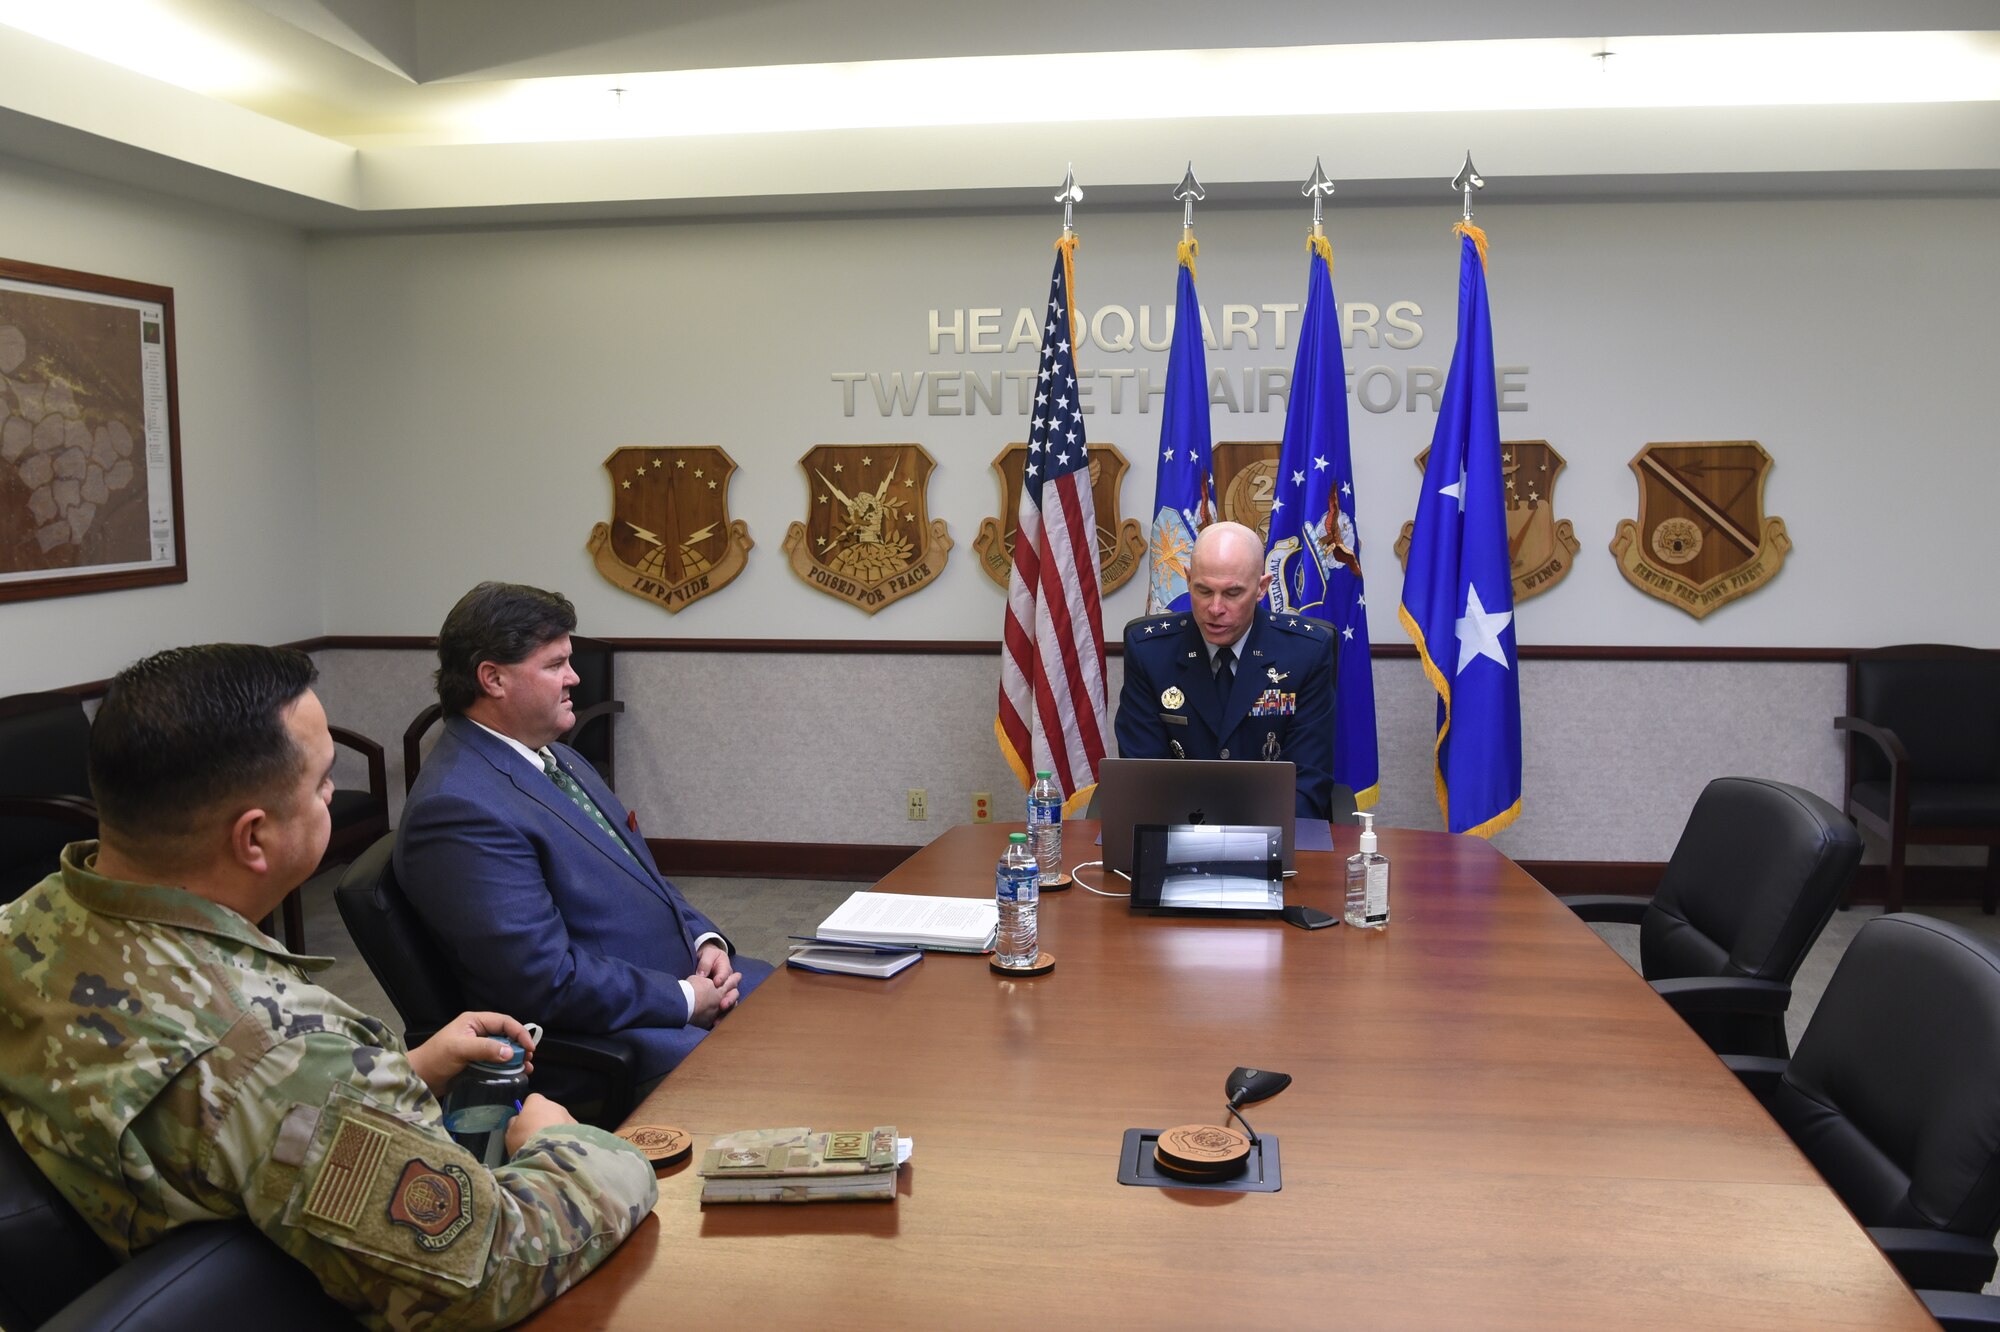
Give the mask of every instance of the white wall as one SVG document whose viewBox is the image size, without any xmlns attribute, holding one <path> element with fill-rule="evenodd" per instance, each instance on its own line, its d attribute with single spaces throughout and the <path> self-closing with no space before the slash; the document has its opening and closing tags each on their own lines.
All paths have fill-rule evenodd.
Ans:
<svg viewBox="0 0 2000 1332">
<path fill-rule="evenodd" d="M 0 604 L 0 695 L 106 677 L 146 652 L 186 642 L 233 639 L 278 642 L 314 635 L 320 628 L 317 513 L 309 410 L 304 238 L 296 231 L 0 157 L 0 253 L 11 259 L 164 285 L 174 290 L 188 579 L 186 584 Z"/>
<path fill-rule="evenodd" d="M 929 310 L 1041 304 L 1047 289 L 1051 218 L 964 217 L 601 226 L 324 238 L 310 245 L 314 397 L 320 428 L 325 628 L 332 633 L 430 633 L 458 593 L 485 576 L 558 586 L 575 598 L 591 633 L 634 636 L 997 638 L 1002 596 L 975 567 L 970 539 L 999 502 L 989 460 L 1024 431 L 1019 417 L 879 416 L 864 386 L 855 417 L 843 416 L 835 372 L 1022 368 L 1034 357 L 930 353 Z M 1529 365 L 1527 411 L 1502 415 L 1505 437 L 1549 439 L 1568 460 L 1555 503 L 1585 543 L 1572 576 L 1521 612 L 1523 643 L 1849 645 L 1936 638 L 2000 645 L 2000 590 L 1980 570 L 2000 463 L 1981 386 L 1992 371 L 2000 280 L 1986 200 L 1617 203 L 1509 207 L 1489 197 L 1480 216 L 1493 238 L 1491 286 L 1499 361 Z M 1626 584 L 1606 548 L 1617 521 L 1637 511 L 1629 458 L 1649 441 L 1758 439 L 1775 458 L 1765 508 L 1786 520 L 1796 549 L 1769 587 L 1698 622 Z M 930 500 L 959 543 L 939 584 L 869 617 L 806 587 L 788 569 L 779 542 L 807 503 L 797 459 L 817 442 L 914 442 L 938 459 Z M 740 464 L 730 503 L 759 544 L 738 582 L 675 616 L 612 588 L 593 572 L 582 543 L 611 507 L 601 462 L 618 445 L 721 444 Z M 1335 286 L 1343 301 L 1418 301 L 1425 335 L 1414 349 L 1351 347 L 1348 367 L 1446 365 L 1452 343 L 1457 258 L 1448 198 L 1437 207 L 1334 210 Z M 1389 549 L 1416 496 L 1415 454 L 1428 443 L 1434 417 L 1400 408 L 1387 414 L 1351 411 L 1374 636 L 1393 643 L 1399 572 Z M 1209 209 L 1199 219 L 1203 304 L 1299 301 L 1305 272 L 1299 211 Z M 1171 304 L 1177 216 L 1081 214 L 1080 306 Z M 1127 516 L 1150 509 L 1158 414 L 1112 413 L 1099 386 L 1090 437 L 1119 444 L 1134 464 L 1121 501 Z M 1215 413 L 1216 439 L 1277 439 L 1283 416 Z M 1267 316 L 1262 347 L 1212 351 L 1210 367 L 1290 366 L 1293 349 L 1272 350 Z M 1164 369 L 1165 353 L 1085 351 L 1083 366 Z M 1112 627 L 1141 609 L 1138 579 L 1106 603 Z"/>
</svg>

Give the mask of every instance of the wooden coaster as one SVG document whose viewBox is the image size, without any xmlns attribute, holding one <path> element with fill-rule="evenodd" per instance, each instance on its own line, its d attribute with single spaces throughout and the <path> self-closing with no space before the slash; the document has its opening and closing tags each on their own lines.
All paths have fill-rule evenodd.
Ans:
<svg viewBox="0 0 2000 1332">
<path fill-rule="evenodd" d="M 1066 891 L 1074 884 L 1073 876 L 1066 872 L 1052 882 L 1043 882 L 1040 886 L 1041 891 L 1046 892 Z"/>
<path fill-rule="evenodd" d="M 998 959 L 997 955 L 989 961 L 989 968 L 997 974 L 1015 978 L 1040 976 L 1050 973 L 1056 964 L 1052 954 L 1044 950 L 1040 952 L 1032 965 L 1020 967 L 1003 966 Z"/>
<path fill-rule="evenodd" d="M 687 1131 L 674 1127 L 650 1125 L 640 1125 L 619 1129 L 616 1134 L 636 1147 L 657 1167 L 675 1164 L 688 1158 L 691 1154 L 693 1139 Z"/>
<path fill-rule="evenodd" d="M 1192 1180 L 1212 1180 L 1226 1178 L 1242 1172 L 1252 1145 L 1247 1137 L 1227 1127 L 1203 1124 L 1190 1124 L 1163 1130 L 1157 1137 L 1155 1163 L 1166 1173 Z"/>
</svg>

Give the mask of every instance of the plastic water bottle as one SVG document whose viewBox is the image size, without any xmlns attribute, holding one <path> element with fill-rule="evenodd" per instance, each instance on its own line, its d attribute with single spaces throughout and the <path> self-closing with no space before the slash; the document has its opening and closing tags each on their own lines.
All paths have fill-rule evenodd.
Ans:
<svg viewBox="0 0 2000 1332">
<path fill-rule="evenodd" d="M 997 962 L 1006 967 L 1031 967 L 1039 955 L 1037 918 L 1041 876 L 1025 833 L 1009 834 L 1009 843 L 998 864 L 996 875 L 996 899 L 998 907 L 998 926 L 996 940 Z"/>
<path fill-rule="evenodd" d="M 1026 819 L 1031 848 L 1040 872 L 1040 882 L 1046 886 L 1060 882 L 1063 873 L 1062 826 L 1063 795 L 1049 771 L 1037 771 L 1035 782 L 1028 793 Z"/>
</svg>

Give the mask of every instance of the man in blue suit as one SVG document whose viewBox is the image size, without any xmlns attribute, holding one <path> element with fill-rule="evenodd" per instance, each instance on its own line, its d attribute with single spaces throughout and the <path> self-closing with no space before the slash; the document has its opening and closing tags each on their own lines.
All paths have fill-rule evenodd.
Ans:
<svg viewBox="0 0 2000 1332">
<path fill-rule="evenodd" d="M 1336 644 L 1329 625 L 1302 616 L 1269 614 L 1263 601 L 1272 577 L 1263 568 L 1261 543 L 1252 528 L 1223 521 L 1206 527 L 1196 540 L 1189 569 L 1190 609 L 1131 620 L 1124 630 L 1124 681 L 1114 725 L 1122 757 L 1286 760 L 1296 765 L 1296 814 L 1326 820 L 1332 813 L 1332 706 Z"/>
<path fill-rule="evenodd" d="M 443 734 L 419 773 L 402 815 L 393 861 L 400 884 L 455 966 L 469 1004 L 495 1004 L 551 1028 L 617 1037 L 635 1048 L 642 1081 L 654 1082 L 675 1067 L 716 1022 L 771 971 L 767 962 L 735 957 L 727 939 L 663 877 L 623 805 L 584 758 L 556 740 L 574 725 L 570 636 L 577 618 L 567 598 L 531 587 L 488 582 L 475 587 L 453 608 L 439 633 L 437 687 L 445 718 Z"/>
</svg>

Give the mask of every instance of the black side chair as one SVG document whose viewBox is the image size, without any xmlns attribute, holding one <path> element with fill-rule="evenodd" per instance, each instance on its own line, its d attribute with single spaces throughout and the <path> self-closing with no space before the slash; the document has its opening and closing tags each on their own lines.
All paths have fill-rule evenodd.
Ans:
<svg viewBox="0 0 2000 1332">
<path fill-rule="evenodd" d="M 354 750 L 367 762 L 368 782 L 366 789 L 336 788 L 329 803 L 332 829 L 327 849 L 313 876 L 350 861 L 390 829 L 384 748 L 361 733 L 332 725 L 328 728 L 336 744 Z M 292 890 L 281 903 L 285 945 L 294 954 L 306 951 L 302 886 Z"/>
<path fill-rule="evenodd" d="M 1847 812 L 1859 825 L 1887 841 L 1887 911 L 1901 912 L 1905 899 L 1905 854 L 1911 844 L 1984 845 L 1988 853 L 1981 907 L 1993 915 L 2000 900 L 2000 652 L 1927 643 L 1857 652 L 1849 661 L 1848 714 L 1835 719 L 1835 728 L 1845 733 Z"/>
<path fill-rule="evenodd" d="M 2000 1332 L 2000 1298 L 1979 1293 L 1921 1290 L 1918 1294 L 1928 1311 L 1939 1323 L 1944 1332 Z"/>
<path fill-rule="evenodd" d="M 354 1318 L 323 1292 L 310 1273 L 244 1220 L 185 1226 L 121 1266 L 29 1158 L 4 1124 L 0 1122 L 0 1325 L 14 1332 L 118 1329 L 122 1332 L 200 1332 L 241 1322 L 244 1309 L 281 1310 L 284 1326 L 309 1331 L 356 1328 Z"/>
<path fill-rule="evenodd" d="M 350 865 L 336 886 L 336 900 L 348 929 L 369 968 L 406 1025 L 405 1044 L 415 1047 L 468 1007 L 448 960 L 397 883 L 392 860 L 395 837 L 386 834 Z M 619 1041 L 596 1035 L 545 1031 L 535 1053 L 534 1087 L 562 1101 L 581 1120 L 614 1130 L 623 1122 L 637 1100 L 637 1067 L 633 1052 Z M 535 1020 L 534 1014 L 515 1014 L 526 1022 Z"/>
<path fill-rule="evenodd" d="M 1561 898 L 1585 920 L 1639 924 L 1642 973 L 1711 1047 L 1721 1053 L 1781 1056 L 1789 1052 L 1784 1026 L 1793 978 L 1851 880 L 1861 853 L 1860 834 L 1832 805 L 1807 791 L 1771 780 L 1733 777 L 1712 780 L 1698 799 L 1653 898 L 1586 894 Z"/>
<path fill-rule="evenodd" d="M 0 903 L 10 902 L 57 868 L 62 847 L 70 842 L 97 836 L 97 813 L 88 791 L 87 756 L 89 724 L 80 699 L 69 694 L 39 693 L 0 698 Z"/>
<path fill-rule="evenodd" d="M 613 716 L 624 713 L 625 704 L 614 697 L 614 647 L 600 640 L 572 635 L 572 666 L 580 679 L 570 692 L 575 714 L 574 726 L 560 738 L 590 761 L 607 785 L 616 790 Z M 404 732 L 402 740 L 406 795 L 413 786 L 422 762 L 424 737 L 442 717 L 442 706 L 434 702 L 420 711 Z"/>
<path fill-rule="evenodd" d="M 1896 913 L 1867 922 L 1844 954 L 1790 1060 L 1733 1056 L 1726 1059 L 1914 1287 L 1975 1293 L 1992 1277 L 1997 1262 L 1992 1240 L 2000 1221 L 2000 1037 L 2000 957 L 1975 936 L 1936 918 Z"/>
</svg>

